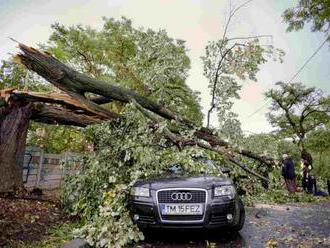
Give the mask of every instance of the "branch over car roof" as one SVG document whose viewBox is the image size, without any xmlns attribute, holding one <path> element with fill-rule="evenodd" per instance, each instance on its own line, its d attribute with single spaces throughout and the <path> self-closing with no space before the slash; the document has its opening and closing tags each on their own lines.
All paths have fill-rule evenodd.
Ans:
<svg viewBox="0 0 330 248">
<path fill-rule="evenodd" d="M 19 43 L 20 53 L 15 57 L 18 62 L 24 65 L 29 69 L 35 72 L 60 89 L 65 92 L 73 99 L 73 103 L 82 106 L 91 113 L 98 113 L 105 118 L 118 118 L 118 115 L 111 113 L 85 97 L 85 92 L 93 93 L 115 101 L 126 103 L 132 102 L 132 100 L 144 109 L 149 111 L 168 120 L 172 120 L 181 124 L 184 128 L 195 129 L 194 137 L 196 140 L 200 139 L 206 141 L 210 147 L 222 147 L 221 150 L 225 148 L 233 153 L 236 153 L 251 158 L 269 166 L 274 165 L 274 160 L 260 156 L 252 152 L 239 150 L 234 148 L 227 142 L 219 138 L 215 132 L 211 129 L 203 127 L 197 127 L 194 122 L 186 118 L 175 113 L 159 103 L 139 94 L 134 91 L 115 85 L 113 83 L 95 79 L 79 72 L 62 63 L 48 53 L 41 52 L 36 49 L 27 46 L 23 44 Z M 217 151 L 226 157 L 232 163 L 235 159 L 237 165 L 237 158 L 233 159 L 233 156 L 226 152 L 220 152 L 219 148 Z M 256 173 L 252 173 L 263 180 L 267 180 L 260 176 Z M 57 100 L 62 101 L 58 95 Z M 38 97 L 35 93 L 33 97 Z"/>
</svg>

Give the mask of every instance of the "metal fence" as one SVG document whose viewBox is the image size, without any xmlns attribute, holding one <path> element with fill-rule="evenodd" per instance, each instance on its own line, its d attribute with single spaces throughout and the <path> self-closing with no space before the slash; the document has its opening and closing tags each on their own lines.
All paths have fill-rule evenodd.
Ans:
<svg viewBox="0 0 330 248">
<path fill-rule="evenodd" d="M 25 187 L 30 188 L 37 187 L 43 189 L 53 189 L 60 188 L 64 178 L 65 174 L 73 174 L 79 172 L 81 167 L 82 162 L 82 158 L 81 154 L 71 153 L 53 154 L 45 153 L 44 150 L 36 147 L 27 147 L 24 158 L 23 169 L 23 180 Z"/>
</svg>

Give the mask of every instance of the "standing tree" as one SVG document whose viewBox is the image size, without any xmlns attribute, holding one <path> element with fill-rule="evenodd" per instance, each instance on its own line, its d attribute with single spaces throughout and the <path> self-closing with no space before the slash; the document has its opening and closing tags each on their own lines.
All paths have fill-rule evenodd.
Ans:
<svg viewBox="0 0 330 248">
<path fill-rule="evenodd" d="M 237 119 L 238 115 L 231 110 L 234 103 L 233 99 L 239 99 L 239 91 L 242 86 L 242 81 L 248 79 L 253 81 L 257 81 L 256 74 L 259 70 L 259 66 L 267 62 L 267 59 L 272 58 L 275 60 L 279 58 L 281 62 L 284 55 L 283 50 L 275 49 L 269 44 L 263 44 L 258 40 L 266 38 L 271 38 L 271 35 L 259 35 L 243 37 L 228 37 L 228 30 L 233 18 L 241 8 L 242 8 L 252 1 L 247 1 L 235 8 L 229 10 L 229 15 L 220 40 L 209 42 L 205 50 L 205 54 L 202 58 L 204 65 L 204 75 L 208 80 L 212 98 L 210 106 L 207 115 L 207 127 L 210 127 L 210 121 L 212 112 L 216 110 L 219 123 L 219 129 L 222 136 L 227 139 L 234 139 L 242 136 L 239 119 Z"/>
<path fill-rule="evenodd" d="M 293 8 L 287 9 L 283 14 L 283 18 L 285 22 L 289 24 L 287 31 L 299 30 L 303 28 L 307 23 L 311 23 L 311 28 L 312 32 L 323 32 L 328 38 L 328 42 L 330 42 L 330 33 L 329 35 L 330 27 L 330 0 L 300 0 L 297 6 Z"/>
<path fill-rule="evenodd" d="M 272 89 L 266 92 L 266 96 L 272 100 L 272 104 L 268 116 L 270 121 L 273 126 L 278 128 L 277 132 L 283 137 L 289 137 L 293 139 L 293 142 L 297 144 L 303 156 L 306 152 L 305 141 L 307 134 L 330 121 L 330 96 L 324 96 L 323 92 L 313 87 L 307 87 L 300 83 L 291 83 L 287 84 L 282 82 L 275 84 L 278 85 L 280 89 Z"/>
</svg>

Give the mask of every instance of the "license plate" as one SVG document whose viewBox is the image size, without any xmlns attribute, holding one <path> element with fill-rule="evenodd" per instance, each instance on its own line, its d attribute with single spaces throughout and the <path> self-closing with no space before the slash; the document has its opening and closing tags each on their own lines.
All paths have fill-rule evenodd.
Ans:
<svg viewBox="0 0 330 248">
<path fill-rule="evenodd" d="M 160 204 L 160 208 L 162 216 L 163 215 L 202 215 L 203 213 L 203 204 Z"/>
</svg>

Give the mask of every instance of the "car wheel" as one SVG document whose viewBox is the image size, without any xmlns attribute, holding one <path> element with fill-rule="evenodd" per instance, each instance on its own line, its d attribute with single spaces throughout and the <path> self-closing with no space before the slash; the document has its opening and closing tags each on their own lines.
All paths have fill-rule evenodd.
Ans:
<svg viewBox="0 0 330 248">
<path fill-rule="evenodd" d="M 239 211 L 240 215 L 239 213 L 239 218 L 238 222 L 234 224 L 231 228 L 231 231 L 236 232 L 240 231 L 243 227 L 245 222 L 245 211 L 244 206 L 240 198 L 239 200 L 238 207 Z"/>
</svg>

